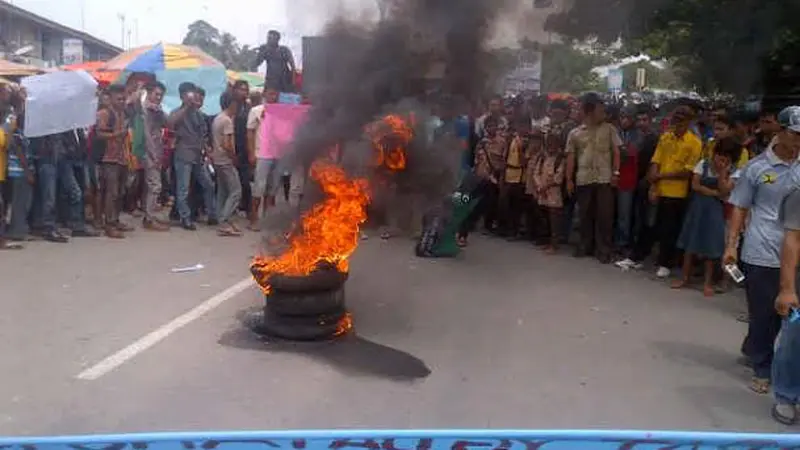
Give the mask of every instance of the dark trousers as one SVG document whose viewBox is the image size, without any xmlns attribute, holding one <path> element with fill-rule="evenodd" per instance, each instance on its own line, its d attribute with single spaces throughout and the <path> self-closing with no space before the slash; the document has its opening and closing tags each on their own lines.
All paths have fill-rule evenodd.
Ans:
<svg viewBox="0 0 800 450">
<path fill-rule="evenodd" d="M 5 182 L 9 183 L 11 188 L 11 217 L 7 231 L 7 237 L 16 240 L 24 240 L 29 232 L 29 222 L 30 210 L 32 205 L 34 185 L 29 182 L 25 175 L 10 179 Z"/>
<path fill-rule="evenodd" d="M 580 243 L 578 249 L 579 253 L 590 255 L 593 254 L 602 259 L 610 258 L 613 249 L 612 242 L 615 210 L 614 205 L 614 188 L 609 184 L 598 184 L 581 185 L 577 187 L 576 197 L 579 210 Z"/>
<path fill-rule="evenodd" d="M 501 188 L 500 209 L 500 231 L 509 236 L 515 236 L 519 233 L 522 216 L 525 212 L 526 195 L 525 194 L 525 185 L 522 183 L 507 183 Z"/>
<path fill-rule="evenodd" d="M 486 215 L 488 211 L 496 210 L 496 205 L 498 194 L 498 186 L 488 181 L 482 181 L 475 191 L 475 196 L 479 198 L 478 203 L 467 218 L 462 224 L 458 233 L 460 237 L 467 237 L 474 228 L 482 216 L 486 222 Z"/>
<path fill-rule="evenodd" d="M 561 240 L 561 234 L 563 230 L 563 208 L 549 207 L 540 205 L 539 208 L 543 234 L 549 239 L 548 243 L 553 247 L 557 247 Z"/>
<path fill-rule="evenodd" d="M 682 228 L 687 204 L 687 199 L 667 198 L 663 197 L 658 200 L 656 208 L 655 219 L 651 226 L 649 215 L 649 207 L 639 212 L 646 217 L 642 217 L 643 223 L 631 259 L 638 262 L 644 261 L 650 254 L 654 243 L 658 242 L 659 248 L 657 264 L 662 267 L 673 268 L 678 262 L 678 251 L 676 244 Z"/>
<path fill-rule="evenodd" d="M 743 263 L 742 268 L 745 275 L 745 287 L 749 320 L 748 325 L 748 332 L 743 342 L 741 350 L 750 360 L 753 366 L 754 375 L 759 378 L 770 378 L 772 364 L 774 353 L 774 345 L 781 326 L 781 319 L 775 310 L 774 303 L 780 289 L 780 269 L 752 265 Z"/>
</svg>

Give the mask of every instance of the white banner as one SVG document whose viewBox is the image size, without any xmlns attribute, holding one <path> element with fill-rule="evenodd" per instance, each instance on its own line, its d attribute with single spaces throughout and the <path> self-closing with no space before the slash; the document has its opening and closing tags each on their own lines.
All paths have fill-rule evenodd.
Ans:
<svg viewBox="0 0 800 450">
<path fill-rule="evenodd" d="M 83 63 L 83 41 L 79 39 L 65 38 L 62 41 L 62 57 L 63 65 L 79 64 Z"/>
<path fill-rule="evenodd" d="M 60 71 L 23 78 L 20 84 L 26 89 L 27 97 L 25 108 L 25 135 L 29 137 L 38 137 L 91 126 L 95 124 L 98 101 L 97 96 L 97 83 L 86 71 Z"/>
</svg>

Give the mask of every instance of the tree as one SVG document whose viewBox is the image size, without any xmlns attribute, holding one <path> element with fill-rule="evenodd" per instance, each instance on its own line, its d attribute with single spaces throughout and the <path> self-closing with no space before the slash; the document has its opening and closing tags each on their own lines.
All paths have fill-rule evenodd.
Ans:
<svg viewBox="0 0 800 450">
<path fill-rule="evenodd" d="M 238 71 L 251 71 L 256 62 L 258 50 L 247 45 L 240 46 L 235 36 L 228 32 L 222 32 L 207 22 L 199 20 L 189 25 L 187 33 L 183 40 L 183 44 L 198 47 L 225 65 L 227 69 Z"/>
<path fill-rule="evenodd" d="M 741 94 L 762 90 L 774 80 L 780 80 L 800 67 L 800 37 L 795 20 L 800 16 L 800 2 L 792 0 L 575 0 L 570 11 L 548 17 L 547 27 L 551 30 L 578 39 L 595 38 L 604 43 L 611 43 L 621 39 L 629 55 L 644 52 L 655 58 L 665 58 L 684 69 L 690 83 L 705 91 L 722 90 Z"/>
<path fill-rule="evenodd" d="M 188 25 L 188 31 L 182 42 L 183 44 L 197 47 L 209 54 L 216 57 L 220 44 L 221 38 L 219 30 L 204 20 L 198 20 Z"/>
</svg>

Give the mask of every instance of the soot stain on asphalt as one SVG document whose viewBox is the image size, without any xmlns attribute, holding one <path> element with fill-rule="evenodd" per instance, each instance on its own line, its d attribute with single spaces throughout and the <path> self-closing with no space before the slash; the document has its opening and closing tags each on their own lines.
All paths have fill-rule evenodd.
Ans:
<svg viewBox="0 0 800 450">
<path fill-rule="evenodd" d="M 306 356 L 350 375 L 379 377 L 399 381 L 412 381 L 424 378 L 431 374 L 430 368 L 420 359 L 406 352 L 365 339 L 354 332 L 333 340 L 316 342 L 297 342 L 258 336 L 244 325 L 246 318 L 260 308 L 250 308 L 240 312 L 237 316 L 242 326 L 227 331 L 218 339 L 219 344 L 228 347 L 246 350 L 254 350 L 275 353 L 288 353 Z"/>
</svg>

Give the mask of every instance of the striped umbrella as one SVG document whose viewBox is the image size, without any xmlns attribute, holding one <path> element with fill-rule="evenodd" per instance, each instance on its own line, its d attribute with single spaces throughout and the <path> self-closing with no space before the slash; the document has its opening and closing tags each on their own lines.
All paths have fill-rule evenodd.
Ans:
<svg viewBox="0 0 800 450">
<path fill-rule="evenodd" d="M 90 74 L 101 85 L 107 85 L 113 83 L 120 78 L 121 72 L 117 70 L 106 70 L 106 62 L 100 61 L 90 61 L 84 63 L 61 66 L 59 69 L 71 71 L 83 70 Z"/>
<path fill-rule="evenodd" d="M 127 51 L 107 62 L 105 66 L 105 70 L 117 70 L 125 74 L 141 72 L 154 74 L 158 80 L 166 85 L 167 91 L 164 101 L 165 108 L 177 108 L 181 103 L 178 94 L 178 86 L 184 82 L 191 82 L 205 90 L 207 100 L 203 109 L 207 114 L 215 114 L 220 111 L 218 98 L 223 93 L 227 86 L 227 79 L 224 65 L 206 53 L 196 47 L 165 43 L 157 44 L 135 48 Z"/>
<path fill-rule="evenodd" d="M 247 82 L 251 88 L 263 88 L 264 84 L 264 75 L 259 73 L 253 72 L 239 72 L 228 70 L 227 75 L 229 82 L 233 82 L 235 81 L 242 80 Z"/>
</svg>

